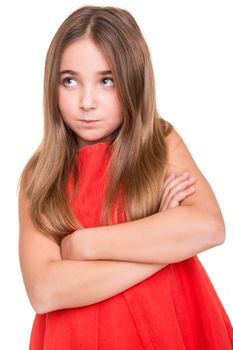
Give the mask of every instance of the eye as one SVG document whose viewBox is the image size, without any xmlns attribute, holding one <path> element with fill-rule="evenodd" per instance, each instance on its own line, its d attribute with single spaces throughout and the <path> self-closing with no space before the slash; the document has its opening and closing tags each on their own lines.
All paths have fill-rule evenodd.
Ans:
<svg viewBox="0 0 233 350">
<path fill-rule="evenodd" d="M 72 78 L 67 77 L 62 80 L 62 84 L 67 87 L 73 87 L 77 85 L 77 81 L 76 80 Z"/>
<path fill-rule="evenodd" d="M 100 81 L 104 83 L 104 86 L 114 86 L 114 80 L 112 78 L 106 77 L 104 78 Z"/>
</svg>

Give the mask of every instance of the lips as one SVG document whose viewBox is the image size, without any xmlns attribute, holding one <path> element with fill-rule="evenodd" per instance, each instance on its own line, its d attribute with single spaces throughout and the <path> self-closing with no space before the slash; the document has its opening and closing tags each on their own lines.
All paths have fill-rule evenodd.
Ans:
<svg viewBox="0 0 233 350">
<path fill-rule="evenodd" d="M 99 122 L 99 120 L 88 120 L 80 119 L 80 125 L 82 125 L 84 127 L 92 128 L 97 126 Z"/>
<path fill-rule="evenodd" d="M 85 124 L 90 124 L 95 123 L 100 121 L 98 120 L 81 120 L 79 121 Z"/>
</svg>

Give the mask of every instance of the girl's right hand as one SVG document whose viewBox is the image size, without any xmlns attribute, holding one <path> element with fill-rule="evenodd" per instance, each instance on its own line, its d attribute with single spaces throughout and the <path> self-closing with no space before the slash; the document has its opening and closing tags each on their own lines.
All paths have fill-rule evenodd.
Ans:
<svg viewBox="0 0 233 350">
<path fill-rule="evenodd" d="M 190 172 L 186 172 L 181 175 L 177 177 L 176 177 L 174 172 L 170 171 L 167 175 L 164 184 L 163 192 L 160 204 L 159 211 L 160 212 L 164 211 L 170 208 L 174 208 L 179 206 L 180 202 L 195 192 L 195 189 L 193 185 L 195 181 L 195 177 L 191 176 Z"/>
</svg>

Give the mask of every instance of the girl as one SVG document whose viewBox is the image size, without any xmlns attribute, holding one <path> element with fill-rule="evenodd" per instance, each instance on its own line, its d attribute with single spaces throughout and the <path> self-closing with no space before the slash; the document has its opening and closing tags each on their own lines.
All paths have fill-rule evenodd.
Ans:
<svg viewBox="0 0 233 350">
<path fill-rule="evenodd" d="M 20 187 L 19 206 L 20 231 L 19 246 L 21 267 L 27 293 L 36 314 L 31 335 L 30 350 L 112 349 L 129 350 L 155 349 L 164 350 L 198 349 L 225 350 L 233 348 L 232 326 L 196 254 L 222 243 L 224 239 L 224 224 L 221 212 L 215 197 L 208 183 L 196 165 L 183 141 L 172 125 L 160 117 L 156 109 L 154 80 L 149 51 L 138 25 L 129 12 L 120 8 L 85 6 L 72 13 L 59 28 L 49 48 L 46 60 L 44 87 L 44 105 L 45 125 L 42 143 L 27 164 L 22 174 Z"/>
</svg>

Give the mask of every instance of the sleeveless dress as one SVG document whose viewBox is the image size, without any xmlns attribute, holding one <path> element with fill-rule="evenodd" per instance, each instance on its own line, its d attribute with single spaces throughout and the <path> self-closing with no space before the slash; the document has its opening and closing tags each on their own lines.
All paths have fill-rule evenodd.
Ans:
<svg viewBox="0 0 233 350">
<path fill-rule="evenodd" d="M 233 331 L 228 317 L 197 255 L 182 262 L 171 264 L 152 276 L 120 293 L 103 301 L 87 306 L 58 310 L 44 314 L 36 314 L 32 328 L 30 340 L 30 350 L 186 350 L 233 350 Z M 95 227 L 100 226 L 100 214 L 103 202 L 103 176 L 111 155 L 108 146 L 109 142 L 102 142 L 86 146 L 79 151 L 76 158 L 80 173 L 80 180 L 78 190 L 72 203 L 73 210 L 84 227 Z M 121 214 L 118 221 L 122 221 Z"/>
</svg>

